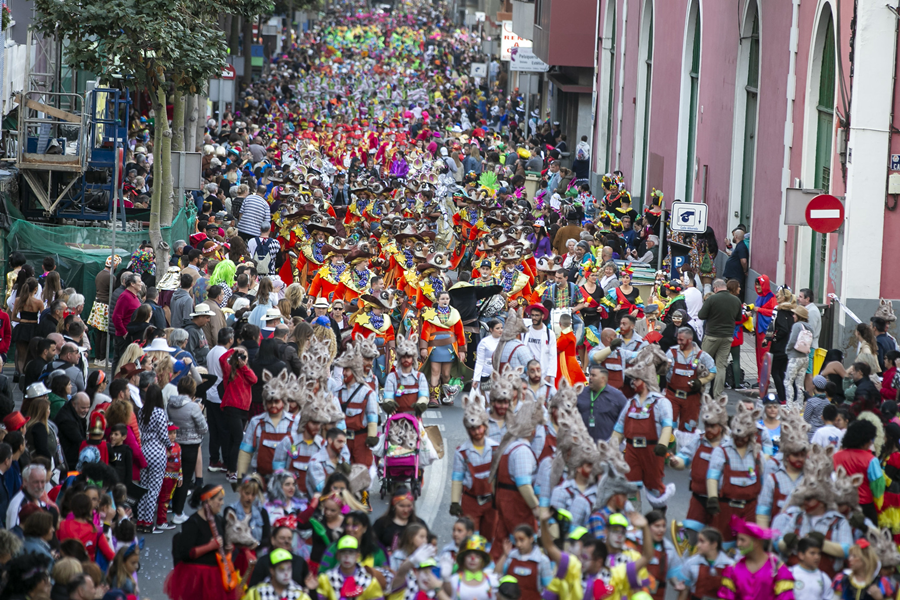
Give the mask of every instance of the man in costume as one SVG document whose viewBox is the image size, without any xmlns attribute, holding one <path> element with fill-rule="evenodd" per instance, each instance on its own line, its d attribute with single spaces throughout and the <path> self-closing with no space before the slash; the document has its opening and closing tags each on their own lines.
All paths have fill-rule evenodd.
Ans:
<svg viewBox="0 0 900 600">
<path fill-rule="evenodd" d="M 295 424 L 293 416 L 285 410 L 285 398 L 290 394 L 288 370 L 284 370 L 281 377 L 268 379 L 263 387 L 263 404 L 266 411 L 251 418 L 246 428 L 240 447 L 237 464 L 237 481 L 241 480 L 245 474 L 255 472 L 267 476 L 274 472 L 273 464 L 276 445 L 286 438 Z"/>
<path fill-rule="evenodd" d="M 669 464 L 678 471 L 690 466 L 690 485 L 691 497 L 687 514 L 683 523 L 687 530 L 699 533 L 704 527 L 712 524 L 713 518 L 707 511 L 707 482 L 708 466 L 714 449 L 718 447 L 729 431 L 727 410 L 728 398 L 724 395 L 717 398 L 703 395 L 700 418 L 703 425 L 703 431 L 683 432 L 679 431 L 675 433 L 678 444 L 678 454 L 669 458 Z"/>
<path fill-rule="evenodd" d="M 527 326 L 516 310 L 511 309 L 506 318 L 501 336 L 492 357 L 492 363 L 493 369 L 502 372 L 506 365 L 516 368 L 521 367 L 524 374 L 530 360 L 535 358 L 528 346 L 520 341 L 519 337 L 527 331 Z"/>
<path fill-rule="evenodd" d="M 748 409 L 744 403 L 740 403 L 731 423 L 731 437 L 724 440 L 713 451 L 709 460 L 709 468 L 707 474 L 707 497 L 706 506 L 708 514 L 713 516 L 713 526 L 717 527 L 723 535 L 723 548 L 728 549 L 733 548 L 735 538 L 729 525 L 733 517 L 741 522 L 755 518 L 757 501 L 761 490 L 763 459 L 757 437 L 756 422 L 760 419 L 761 412 L 760 408 Z"/>
<path fill-rule="evenodd" d="M 756 509 L 756 523 L 767 528 L 785 508 L 790 495 L 803 478 L 804 467 L 810 448 L 808 439 L 809 424 L 805 421 L 799 408 L 790 408 L 781 406 L 781 439 L 780 450 L 783 457 L 782 461 L 768 463 Z"/>
<path fill-rule="evenodd" d="M 368 243 L 361 242 L 348 253 L 345 260 L 349 268 L 345 269 L 340 276 L 338 285 L 335 291 L 333 300 L 342 299 L 348 303 L 352 300 L 370 291 L 370 281 L 374 275 L 369 268 L 369 260 L 375 257 Z"/>
<path fill-rule="evenodd" d="M 382 289 L 379 293 L 365 294 L 360 297 L 361 309 L 350 318 L 353 328 L 351 332 L 351 339 L 374 338 L 374 342 L 379 350 L 379 356 L 375 359 L 377 364 L 376 371 L 379 381 L 384 381 L 384 373 L 391 362 L 391 356 L 395 343 L 395 333 L 390 316 L 396 305 L 394 294 Z"/>
<path fill-rule="evenodd" d="M 452 480 L 450 514 L 457 517 L 464 515 L 472 519 L 476 532 L 493 535 L 496 519 L 496 511 L 490 477 L 493 452 L 499 443 L 487 436 L 488 417 L 483 405 L 484 398 L 476 392 L 463 396 L 463 423 L 470 438 L 455 449 L 451 478 Z"/>
<path fill-rule="evenodd" d="M 394 368 L 388 375 L 385 382 L 382 407 L 388 415 L 398 412 L 413 413 L 419 416 L 427 409 L 429 398 L 429 387 L 425 375 L 417 369 L 418 365 L 418 346 L 416 340 L 402 337 L 397 339 L 396 362 Z"/>
<path fill-rule="evenodd" d="M 648 501 L 654 508 L 664 510 L 668 501 L 675 493 L 675 483 L 663 484 L 664 464 L 672 434 L 673 427 L 671 402 L 659 392 L 657 369 L 666 361 L 664 356 L 657 346 L 648 346 L 639 353 L 633 366 L 626 369 L 625 375 L 631 378 L 636 395 L 628 401 L 618 418 L 612 437 L 615 444 L 626 441 L 625 460 L 630 468 L 627 476 L 630 481 L 641 484 L 646 489 Z"/>
<path fill-rule="evenodd" d="M 345 416 L 347 443 L 353 464 L 362 464 L 368 467 L 374 463 L 371 448 L 378 444 L 378 414 L 377 395 L 365 382 L 365 374 L 363 368 L 363 357 L 356 342 L 349 342 L 346 350 L 333 364 L 342 368 L 342 380 L 338 386 L 331 380 L 334 393 Z"/>
<path fill-rule="evenodd" d="M 317 271 L 308 289 L 308 295 L 317 298 L 322 297 L 331 301 L 335 292 L 340 284 L 340 280 L 347 268 L 347 264 L 344 261 L 344 256 L 350 252 L 349 248 L 343 246 L 343 241 L 333 238 L 334 245 L 326 244 L 322 250 L 325 254 L 326 262 Z"/>
<path fill-rule="evenodd" d="M 690 432 L 696 428 L 699 416 L 701 391 L 715 378 L 716 367 L 714 359 L 697 345 L 693 338 L 693 330 L 687 327 L 681 327 L 676 334 L 677 345 L 665 352 L 668 363 L 666 396 L 673 405 L 673 420 L 678 422 L 680 430 Z"/>
<path fill-rule="evenodd" d="M 508 413 L 506 421 L 507 430 L 500 444 L 494 451 L 491 470 L 491 479 L 494 484 L 495 504 L 498 513 L 491 553 L 495 559 L 501 555 L 503 543 L 520 524 L 528 524 L 536 528 L 535 514 L 539 504 L 533 485 L 537 467 L 536 457 L 530 446 L 537 426 L 543 423 L 543 408 L 529 399 L 520 401 L 516 412 Z M 521 371 L 507 366 L 502 374 L 496 372 L 492 373 L 492 393 L 495 388 L 514 388 L 520 385 Z"/>
<path fill-rule="evenodd" d="M 771 290 L 770 282 L 767 275 L 761 275 L 756 279 L 755 286 L 758 296 L 751 310 L 754 314 L 754 327 L 756 346 L 756 357 L 758 373 L 763 373 L 765 355 L 771 351 L 766 335 L 778 302 L 775 295 Z"/>
</svg>

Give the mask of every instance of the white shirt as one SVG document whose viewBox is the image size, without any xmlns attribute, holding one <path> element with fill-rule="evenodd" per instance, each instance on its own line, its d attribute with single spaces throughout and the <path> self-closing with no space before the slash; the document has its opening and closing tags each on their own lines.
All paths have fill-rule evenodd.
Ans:
<svg viewBox="0 0 900 600">
<path fill-rule="evenodd" d="M 531 350 L 533 355 L 541 364 L 541 376 L 555 378 L 557 371 L 557 355 L 556 334 L 545 325 L 541 325 L 541 329 L 535 330 L 533 326 L 529 326 L 526 332 L 519 337 Z"/>
<path fill-rule="evenodd" d="M 701 341 L 703 333 L 703 322 L 698 317 L 699 311 L 703 304 L 703 295 L 701 291 L 695 287 L 687 287 L 683 292 L 687 309 L 690 319 L 690 323 L 700 339 L 694 340 L 699 343 Z"/>
<path fill-rule="evenodd" d="M 210 402 L 220 404 L 221 400 L 218 393 L 217 387 L 223 380 L 223 376 L 219 359 L 223 355 L 229 350 L 223 346 L 217 345 L 211 349 L 207 355 L 207 368 L 208 374 L 215 375 L 217 379 L 215 384 L 207 391 L 207 398 Z"/>
<path fill-rule="evenodd" d="M 139 409 L 143 408 L 143 404 L 141 399 L 140 392 L 139 388 L 130 383 L 129 382 L 128 387 L 132 399 L 135 404 Z"/>
<path fill-rule="evenodd" d="M 833 447 L 836 451 L 840 447 L 845 431 L 837 428 L 833 425 L 825 425 L 817 430 L 811 439 L 811 443 L 824 447 Z"/>
<path fill-rule="evenodd" d="M 482 377 L 489 376 L 492 368 L 491 366 L 493 354 L 499 344 L 499 339 L 490 335 L 479 342 L 476 351 L 476 363 L 474 368 L 473 379 L 474 382 L 480 382 Z"/>
<path fill-rule="evenodd" d="M 830 600 L 834 597 L 834 593 L 831 588 L 831 580 L 828 575 L 820 570 L 810 571 L 798 564 L 789 568 L 794 578 L 794 589 L 793 589 L 795 600 Z"/>
</svg>

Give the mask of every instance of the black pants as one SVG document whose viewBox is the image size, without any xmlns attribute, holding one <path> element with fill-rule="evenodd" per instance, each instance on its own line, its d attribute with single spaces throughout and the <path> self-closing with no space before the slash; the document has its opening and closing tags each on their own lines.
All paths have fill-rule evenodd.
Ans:
<svg viewBox="0 0 900 600">
<path fill-rule="evenodd" d="M 113 359 L 116 364 L 123 354 L 128 345 L 126 337 L 115 336 L 113 339 L 113 344 L 114 354 Z"/>
<path fill-rule="evenodd" d="M 222 440 L 224 439 L 225 419 L 224 413 L 221 409 L 221 405 L 204 399 L 203 403 L 206 408 L 207 419 L 209 430 L 209 459 L 210 463 L 219 462 L 221 455 L 222 462 L 226 458 L 226 454 L 223 448 Z"/>
<path fill-rule="evenodd" d="M 781 402 L 785 402 L 786 398 L 784 382 L 788 363 L 788 358 L 786 354 L 773 355 L 772 362 L 772 378 L 775 384 L 778 397 Z M 765 396 L 766 390 L 759 390 L 761 398 Z"/>
<path fill-rule="evenodd" d="M 223 411 L 225 424 L 224 433 L 222 440 L 222 445 L 223 457 L 228 473 L 235 473 L 239 454 L 240 446 L 243 436 L 243 431 L 244 425 L 248 417 L 248 412 L 235 407 L 225 407 Z"/>
<path fill-rule="evenodd" d="M 260 237 L 257 235 L 255 236 L 251 234 L 247 234 L 239 231 L 238 234 L 244 241 L 248 242 L 256 237 Z"/>
<path fill-rule="evenodd" d="M 183 482 L 181 486 L 175 488 L 173 496 L 173 514 L 177 515 L 183 513 L 188 491 L 192 488 L 198 454 L 200 450 L 200 444 L 181 444 L 182 456 L 182 474 Z"/>
<path fill-rule="evenodd" d="M 874 523 L 878 523 L 878 512 L 876 506 L 872 503 L 868 503 L 866 504 L 861 504 L 860 507 L 865 517 Z"/>
<path fill-rule="evenodd" d="M 107 353 L 107 333 L 99 330 L 94 330 L 94 353 L 96 360 L 105 360 Z"/>
</svg>

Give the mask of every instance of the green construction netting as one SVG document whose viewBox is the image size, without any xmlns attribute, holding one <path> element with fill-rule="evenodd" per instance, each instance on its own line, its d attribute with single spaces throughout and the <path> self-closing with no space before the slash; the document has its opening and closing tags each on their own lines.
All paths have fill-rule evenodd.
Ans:
<svg viewBox="0 0 900 600">
<path fill-rule="evenodd" d="M 22 252 L 37 274 L 43 273 L 42 259 L 50 254 L 56 259 L 57 269 L 66 285 L 73 287 L 86 297 L 84 319 L 89 315 L 95 296 L 95 277 L 103 268 L 106 260 L 110 255 L 112 232 L 110 228 L 70 226 L 58 226 L 28 222 L 11 204 L 7 203 L 11 218 L 11 228 L 6 237 L 7 256 L 14 251 Z M 182 209 L 175 218 L 172 227 L 162 228 L 162 238 L 172 246 L 175 240 L 187 240 L 194 228 L 195 212 L 189 209 Z M 115 241 L 118 255 L 123 258 L 123 266 L 142 241 L 149 239 L 149 232 L 145 230 L 138 232 L 128 232 L 116 231 Z"/>
</svg>

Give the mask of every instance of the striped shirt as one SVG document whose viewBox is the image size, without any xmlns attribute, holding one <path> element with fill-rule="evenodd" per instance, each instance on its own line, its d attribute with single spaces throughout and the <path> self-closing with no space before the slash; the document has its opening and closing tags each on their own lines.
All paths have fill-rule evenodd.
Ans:
<svg viewBox="0 0 900 600">
<path fill-rule="evenodd" d="M 596 485 L 589 486 L 584 491 L 580 490 L 574 479 L 570 479 L 553 488 L 549 505 L 557 509 L 564 509 L 572 513 L 572 527 L 587 526 L 593 505 L 596 501 L 597 491 Z"/>
<path fill-rule="evenodd" d="M 539 464 L 535 480 L 534 487 L 539 500 L 539 506 L 544 507 L 549 507 L 551 496 L 553 489 L 550 485 L 553 457 L 549 456 L 543 459 Z"/>
<path fill-rule="evenodd" d="M 800 538 L 807 536 L 812 530 L 824 534 L 828 540 L 841 545 L 845 558 L 854 542 L 853 531 L 846 518 L 838 512 L 830 510 L 819 516 L 811 516 L 805 513 L 802 508 L 795 506 L 789 506 L 775 518 L 771 526 L 781 533 L 775 543 L 781 540 L 784 535 L 795 531 Z M 844 561 L 839 559 L 834 561 L 834 567 L 837 572 L 842 571 Z"/>
<path fill-rule="evenodd" d="M 713 450 L 709 463 L 707 474 L 707 479 L 713 479 L 719 481 L 719 489 L 721 493 L 725 465 L 727 460 L 732 471 L 739 472 L 751 472 L 750 477 L 733 476 L 731 483 L 737 486 L 743 487 L 755 484 L 760 474 L 756 472 L 756 458 L 753 452 L 749 451 L 742 457 L 735 448 L 730 438 L 725 438 L 719 446 Z"/>
<path fill-rule="evenodd" d="M 773 472 L 765 474 L 756 510 L 756 515 L 762 515 L 771 517 L 780 513 L 784 508 L 792 492 L 797 485 L 803 478 L 803 473 L 799 474 L 796 479 L 792 479 L 783 467 L 779 467 Z M 784 496 L 779 502 L 777 506 L 774 505 L 774 495 L 777 488 Z"/>
<path fill-rule="evenodd" d="M 252 194 L 244 198 L 241 207 L 240 217 L 237 226 L 239 232 L 248 235 L 256 237 L 260 235 L 262 224 L 271 222 L 271 214 L 269 205 L 264 198 L 256 194 Z"/>
<path fill-rule="evenodd" d="M 535 456 L 528 446 L 527 442 L 520 440 L 510 443 L 504 453 L 509 455 L 508 461 L 509 475 L 517 487 L 528 485 L 533 485 L 535 472 L 537 467 Z"/>
<path fill-rule="evenodd" d="M 661 436 L 662 429 L 666 427 L 673 427 L 673 414 L 671 402 L 664 396 L 655 392 L 650 392 L 642 405 L 638 394 L 629 401 L 622 410 L 614 427 L 614 431 L 624 436 L 625 418 L 638 419 L 644 419 L 649 418 L 649 409 L 653 404 L 657 439 Z"/>
<path fill-rule="evenodd" d="M 473 484 L 471 471 L 467 466 L 477 467 L 492 463 L 493 451 L 499 444 L 492 439 L 485 437 L 483 446 L 480 453 L 474 446 L 469 439 L 455 449 L 451 477 L 452 481 L 462 482 L 464 489 L 470 489 Z M 489 472 L 485 472 L 479 479 L 489 479 Z M 462 455 L 465 451 L 465 457 Z"/>
</svg>

